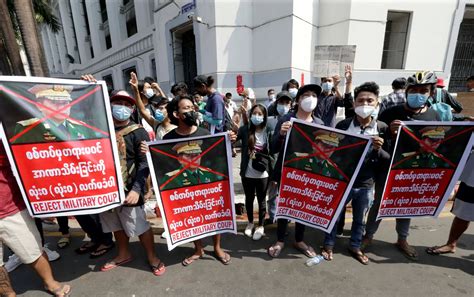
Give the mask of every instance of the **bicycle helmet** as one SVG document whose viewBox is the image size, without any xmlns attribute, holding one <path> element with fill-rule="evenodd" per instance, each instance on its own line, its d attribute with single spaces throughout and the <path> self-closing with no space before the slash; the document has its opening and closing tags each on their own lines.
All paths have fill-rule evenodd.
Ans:
<svg viewBox="0 0 474 297">
<path fill-rule="evenodd" d="M 407 78 L 407 89 L 412 86 L 419 85 L 424 85 L 431 84 L 435 85 L 437 82 L 437 78 L 436 74 L 432 71 L 419 71 L 421 72 L 417 72 L 413 75 Z"/>
</svg>

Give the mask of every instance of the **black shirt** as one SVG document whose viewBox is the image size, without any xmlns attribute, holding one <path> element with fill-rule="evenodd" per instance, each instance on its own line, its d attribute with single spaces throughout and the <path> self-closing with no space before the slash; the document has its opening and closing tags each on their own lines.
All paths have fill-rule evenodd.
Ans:
<svg viewBox="0 0 474 297">
<path fill-rule="evenodd" d="M 415 113 L 412 111 L 405 108 L 405 104 L 401 105 L 397 105 L 389 108 L 385 110 L 379 115 L 378 120 L 384 122 L 389 126 L 394 120 L 407 121 L 442 121 L 439 115 L 434 109 L 428 108 L 425 112 L 421 113 Z"/>
<path fill-rule="evenodd" d="M 198 128 L 194 133 L 187 135 L 183 135 L 179 134 L 176 132 L 177 128 L 175 129 L 174 129 L 163 136 L 163 140 L 177 139 L 184 138 L 194 137 L 210 135 L 210 132 L 206 129 L 199 127 Z"/>
<path fill-rule="evenodd" d="M 125 185 L 128 189 L 133 190 L 139 193 L 140 195 L 139 201 L 134 205 L 130 206 L 140 206 L 144 204 L 144 195 L 146 180 L 149 174 L 149 169 L 146 157 L 146 155 L 142 154 L 140 150 L 140 145 L 142 141 L 149 141 L 149 137 L 148 134 L 144 128 L 141 127 L 137 129 L 124 136 L 124 139 L 126 147 L 126 160 L 128 169 L 132 168 L 132 165 L 135 165 L 135 169 L 132 171 L 130 180 L 127 185 Z M 134 122 L 130 121 L 128 125 L 121 127 L 115 127 L 115 131 L 117 132 L 123 129 L 128 126 L 135 124 Z"/>
</svg>

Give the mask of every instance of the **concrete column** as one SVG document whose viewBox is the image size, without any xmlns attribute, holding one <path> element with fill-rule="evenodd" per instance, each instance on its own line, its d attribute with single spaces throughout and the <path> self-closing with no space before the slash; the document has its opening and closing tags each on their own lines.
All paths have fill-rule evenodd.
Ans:
<svg viewBox="0 0 474 297">
<path fill-rule="evenodd" d="M 86 42 L 86 38 L 87 34 L 86 26 L 83 8 L 81 2 L 82 1 L 78 1 L 72 0 L 74 1 L 70 1 L 71 9 L 74 13 L 72 14 L 75 31 L 78 45 L 77 43 L 81 61 L 82 64 L 87 63 L 91 59 L 90 44 L 89 42 Z"/>
<path fill-rule="evenodd" d="M 46 28 L 47 34 L 48 34 L 48 38 L 51 49 L 53 63 L 54 67 L 53 68 L 53 72 L 58 72 L 62 69 L 61 67 L 59 53 L 58 48 L 56 42 L 55 34 L 51 32 L 49 28 Z"/>
<path fill-rule="evenodd" d="M 41 32 L 42 41 L 44 48 L 44 50 L 48 66 L 50 72 L 53 71 L 54 65 L 52 55 L 52 51 L 50 43 L 48 38 L 48 34 L 46 28 L 43 26 L 42 25 Z"/>
<path fill-rule="evenodd" d="M 90 28 L 91 36 L 91 40 L 95 56 L 100 55 L 106 48 L 104 31 L 99 29 L 99 26 L 102 22 L 102 17 L 101 19 L 99 0 L 89 0 L 86 7 L 87 9 L 88 20 Z"/>
<path fill-rule="evenodd" d="M 69 5 L 69 1 L 63 1 L 58 1 L 59 5 L 60 16 L 62 25 L 62 30 L 64 33 L 66 39 L 67 53 L 75 59 L 75 63 L 80 63 L 79 52 L 76 48 L 77 46 L 75 38 L 74 26 Z"/>
<path fill-rule="evenodd" d="M 150 6 L 149 1 L 145 0 L 135 0 L 134 2 L 137 27 L 138 32 L 141 32 L 145 30 L 149 27 L 151 23 L 150 14 Z"/>
<path fill-rule="evenodd" d="M 106 0 L 106 4 L 108 19 L 110 35 L 111 35 L 112 47 L 119 46 L 121 42 L 127 38 L 127 31 L 126 26 L 125 15 L 120 13 L 120 9 L 122 1 L 110 0 Z"/>
</svg>

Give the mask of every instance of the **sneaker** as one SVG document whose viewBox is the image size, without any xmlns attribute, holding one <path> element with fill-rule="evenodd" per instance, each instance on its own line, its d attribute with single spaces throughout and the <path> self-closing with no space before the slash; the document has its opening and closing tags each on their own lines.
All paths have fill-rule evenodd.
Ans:
<svg viewBox="0 0 474 297">
<path fill-rule="evenodd" d="M 264 227 L 262 226 L 260 226 L 256 228 L 254 233 L 253 236 L 253 240 L 260 240 L 265 233 L 264 232 Z"/>
<path fill-rule="evenodd" d="M 252 237 L 252 233 L 254 226 L 254 224 L 252 223 L 248 223 L 247 227 L 245 229 L 244 234 L 249 237 Z"/>
<path fill-rule="evenodd" d="M 43 249 L 46 254 L 50 263 L 51 262 L 58 260 L 60 258 L 60 254 L 58 252 L 51 250 L 45 245 Z"/>
<path fill-rule="evenodd" d="M 161 234 L 161 238 L 166 239 L 168 238 L 168 233 L 169 232 L 165 231 Z"/>
<path fill-rule="evenodd" d="M 13 271 L 22 264 L 21 260 L 20 259 L 16 254 L 11 254 L 13 255 L 9 256 L 8 260 L 5 264 L 4 266 L 8 273 Z"/>
</svg>

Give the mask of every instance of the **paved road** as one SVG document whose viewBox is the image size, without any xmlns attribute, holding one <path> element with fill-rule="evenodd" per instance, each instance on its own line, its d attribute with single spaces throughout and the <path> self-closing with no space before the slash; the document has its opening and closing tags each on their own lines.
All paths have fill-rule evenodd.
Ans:
<svg viewBox="0 0 474 297">
<path fill-rule="evenodd" d="M 411 262 L 401 255 L 391 243 L 395 240 L 394 221 L 384 221 L 376 236 L 376 240 L 368 251 L 371 262 L 369 266 L 363 266 L 350 257 L 346 251 L 347 239 L 339 239 L 335 251 L 335 260 L 308 268 L 304 264 L 306 258 L 291 247 L 293 236 L 293 227 L 291 227 L 287 246 L 278 259 L 270 259 L 265 249 L 275 239 L 275 229 L 270 227 L 266 230 L 268 235 L 257 243 L 241 235 L 224 235 L 223 246 L 232 253 L 232 264 L 228 266 L 223 265 L 212 257 L 210 243 L 207 239 L 209 255 L 187 267 L 183 267 L 180 263 L 184 256 L 192 252 L 192 244 L 177 248 L 169 253 L 164 242 L 156 236 L 158 254 L 166 261 L 167 271 L 163 277 L 154 277 L 149 270 L 140 246 L 135 239 L 131 244 L 135 260 L 124 266 L 108 272 L 100 272 L 99 267 L 107 259 L 91 260 L 86 256 L 76 256 L 72 250 L 80 245 L 82 238 L 74 237 L 71 247 L 62 251 L 62 259 L 52 264 L 56 275 L 60 281 L 71 283 L 74 296 L 418 296 L 473 296 L 474 288 L 474 231 L 472 226 L 460 240 L 458 251 L 455 255 L 441 256 L 436 257 L 425 254 L 425 247 L 444 242 L 448 233 L 452 217 L 435 219 L 417 219 L 412 222 L 410 241 L 419 251 L 420 259 L 417 263 Z M 20 296 L 46 296 L 39 280 L 29 267 L 23 265 L 10 274 L 14 285 Z M 319 246 L 323 239 L 321 231 L 307 230 L 306 241 L 315 247 Z M 47 241 L 55 242 L 58 238 L 48 236 Z"/>
</svg>

